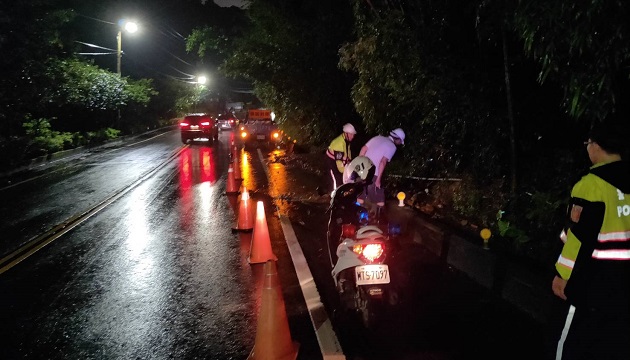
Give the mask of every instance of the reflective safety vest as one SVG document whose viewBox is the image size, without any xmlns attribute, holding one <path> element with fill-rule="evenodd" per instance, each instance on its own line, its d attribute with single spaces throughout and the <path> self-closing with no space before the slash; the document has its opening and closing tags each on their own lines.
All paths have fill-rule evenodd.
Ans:
<svg viewBox="0 0 630 360">
<path fill-rule="evenodd" d="M 566 240 L 555 267 L 559 276 L 568 281 L 565 293 L 571 303 L 577 306 L 582 304 L 594 307 L 610 306 L 611 300 L 616 305 L 628 307 L 630 289 L 630 170 L 626 162 L 618 161 L 594 165 L 587 174 L 573 186 L 567 217 L 569 226 L 565 230 Z M 620 304 L 625 301 L 625 305 Z"/>
<path fill-rule="evenodd" d="M 340 173 L 343 173 L 345 165 L 351 161 L 351 157 L 350 142 L 347 142 L 345 138 L 344 133 L 333 139 L 328 148 L 326 154 L 329 158 L 336 161 L 337 168 Z"/>
</svg>

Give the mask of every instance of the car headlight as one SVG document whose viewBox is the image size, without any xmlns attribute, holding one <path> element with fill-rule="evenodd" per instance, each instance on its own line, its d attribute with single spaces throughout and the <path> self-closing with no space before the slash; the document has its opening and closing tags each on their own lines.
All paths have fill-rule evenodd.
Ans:
<svg viewBox="0 0 630 360">
<path fill-rule="evenodd" d="M 243 131 L 241 133 L 241 138 L 246 138 L 248 136 L 247 132 Z"/>
</svg>

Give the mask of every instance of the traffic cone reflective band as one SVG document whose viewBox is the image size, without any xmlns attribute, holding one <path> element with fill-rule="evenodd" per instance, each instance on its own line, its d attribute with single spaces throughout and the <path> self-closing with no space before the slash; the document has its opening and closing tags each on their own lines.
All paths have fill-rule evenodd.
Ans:
<svg viewBox="0 0 630 360">
<path fill-rule="evenodd" d="M 251 360 L 295 360 L 298 354 L 299 344 L 292 341 L 285 307 L 275 261 L 267 261 L 264 266 L 264 283 L 261 296 L 261 304 L 260 311 L 258 315 L 256 335 L 254 347 L 248 358 Z"/>
<path fill-rule="evenodd" d="M 232 143 L 230 149 L 230 154 L 231 154 L 233 159 L 236 159 L 238 155 L 238 152 L 237 147 L 232 139 Z"/>
<path fill-rule="evenodd" d="M 226 188 L 226 193 L 229 194 L 237 194 L 239 190 L 237 186 L 236 187 L 236 182 L 234 176 L 234 171 L 231 163 L 230 162 L 228 172 L 228 176 Z"/>
<path fill-rule="evenodd" d="M 253 230 L 254 224 L 253 214 L 252 210 L 253 210 L 250 197 L 246 187 L 243 187 L 243 192 L 242 190 L 238 215 L 237 224 L 234 230 L 241 231 L 249 231 Z"/>
<path fill-rule="evenodd" d="M 252 235 L 252 239 L 248 261 L 251 264 L 264 263 L 269 260 L 277 261 L 276 255 L 272 252 L 271 244 L 265 212 L 263 201 L 257 201 L 256 217 Z"/>
<path fill-rule="evenodd" d="M 233 160 L 234 176 L 235 180 L 242 180 L 239 162 L 238 155 L 238 154 L 235 148 Z"/>
</svg>

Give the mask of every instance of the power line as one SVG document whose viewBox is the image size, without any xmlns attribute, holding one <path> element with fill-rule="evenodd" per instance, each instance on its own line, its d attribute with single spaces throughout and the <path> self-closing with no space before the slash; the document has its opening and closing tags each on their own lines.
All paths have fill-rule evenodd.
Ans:
<svg viewBox="0 0 630 360">
<path fill-rule="evenodd" d="M 112 49 L 100 46 L 93 44 L 83 42 L 79 41 L 74 41 L 77 43 L 78 43 L 94 48 L 102 49 L 116 52 L 117 51 L 116 49 Z"/>
<path fill-rule="evenodd" d="M 82 55 L 110 55 L 118 53 L 116 52 L 100 53 L 84 53 L 78 52 L 73 54 Z"/>
<path fill-rule="evenodd" d="M 116 25 L 116 23 L 100 19 L 99 19 L 92 17 L 88 16 L 78 13 L 74 12 L 79 16 L 80 16 L 97 21 L 113 25 Z"/>
</svg>

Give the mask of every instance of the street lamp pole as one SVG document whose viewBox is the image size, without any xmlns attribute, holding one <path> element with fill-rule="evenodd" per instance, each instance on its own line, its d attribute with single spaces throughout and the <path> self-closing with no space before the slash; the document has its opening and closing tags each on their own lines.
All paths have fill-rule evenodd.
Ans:
<svg viewBox="0 0 630 360">
<path fill-rule="evenodd" d="M 122 19 L 119 22 L 119 27 L 117 35 L 117 74 L 121 77 L 121 71 L 122 49 L 122 33 L 123 29 L 129 33 L 133 33 L 138 30 L 138 26 L 135 22 Z"/>
<path fill-rule="evenodd" d="M 117 73 L 118 77 L 121 77 L 121 69 L 122 47 L 122 28 L 119 28 L 117 35 Z M 121 114 L 120 105 L 118 105 L 117 108 L 117 125 L 116 123 L 117 128 L 120 128 L 121 124 Z"/>
<path fill-rule="evenodd" d="M 122 48 L 122 29 L 119 29 L 118 33 L 117 34 L 117 72 L 118 76 L 121 76 L 121 68 Z"/>
<path fill-rule="evenodd" d="M 122 55 L 122 30 L 124 29 L 129 32 L 132 33 L 136 32 L 138 28 L 136 23 L 128 21 L 121 19 L 119 22 L 119 28 L 117 34 L 117 74 L 120 78 L 122 75 L 121 69 Z M 121 121 L 121 115 L 120 106 L 118 106 L 117 113 L 117 126 L 120 127 Z"/>
</svg>

